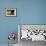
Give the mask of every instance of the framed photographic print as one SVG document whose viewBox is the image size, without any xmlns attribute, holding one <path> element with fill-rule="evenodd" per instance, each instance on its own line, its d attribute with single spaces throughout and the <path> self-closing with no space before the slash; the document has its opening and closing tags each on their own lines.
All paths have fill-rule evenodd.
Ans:
<svg viewBox="0 0 46 46">
<path fill-rule="evenodd" d="M 46 24 L 19 24 L 18 27 L 18 42 L 21 42 L 21 40 L 25 40 L 38 41 L 46 41 Z"/>
<path fill-rule="evenodd" d="M 7 8 L 5 9 L 6 11 L 6 16 L 16 16 L 16 8 Z"/>
</svg>

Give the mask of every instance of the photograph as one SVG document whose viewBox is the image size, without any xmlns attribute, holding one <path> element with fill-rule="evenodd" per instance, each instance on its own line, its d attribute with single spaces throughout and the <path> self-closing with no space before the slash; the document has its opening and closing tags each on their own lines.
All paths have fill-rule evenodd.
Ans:
<svg viewBox="0 0 46 46">
<path fill-rule="evenodd" d="M 16 16 L 16 8 L 6 8 L 5 11 L 6 9 L 5 13 L 6 11 L 6 16 Z"/>
</svg>

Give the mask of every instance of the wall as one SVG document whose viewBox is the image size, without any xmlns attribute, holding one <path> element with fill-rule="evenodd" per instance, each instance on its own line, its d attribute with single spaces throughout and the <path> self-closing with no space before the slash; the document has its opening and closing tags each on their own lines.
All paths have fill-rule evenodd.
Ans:
<svg viewBox="0 0 46 46">
<path fill-rule="evenodd" d="M 46 0 L 25 0 L 21 2 L 23 3 L 21 5 L 22 11 L 22 12 L 21 15 L 22 13 L 21 18 L 21 24 L 46 24 Z"/>
<path fill-rule="evenodd" d="M 9 32 L 16 32 L 16 35 L 18 31 L 17 28 L 17 24 L 46 24 L 46 0 L 0 0 L 0 44 L 7 44 L 8 42 L 7 35 L 8 37 Z M 4 8 L 9 8 L 10 7 L 17 8 L 17 16 L 15 17 L 6 17 L 4 13 Z M 16 42 L 17 44 L 17 39 Z"/>
<path fill-rule="evenodd" d="M 17 24 L 21 23 L 20 22 L 20 17 L 21 13 L 20 15 L 21 9 L 20 11 L 21 7 L 20 9 L 21 6 L 19 1 L 15 0 L 0 0 L 0 44 L 7 44 L 8 42 L 8 34 L 11 32 L 16 32 L 16 35 L 18 31 L 17 28 Z M 5 8 L 17 8 L 17 16 L 15 17 L 6 17 L 4 13 Z M 17 41 L 18 43 L 17 38 L 15 42 L 17 43 Z M 18 4 L 19 4 L 19 5 L 18 6 Z"/>
</svg>

